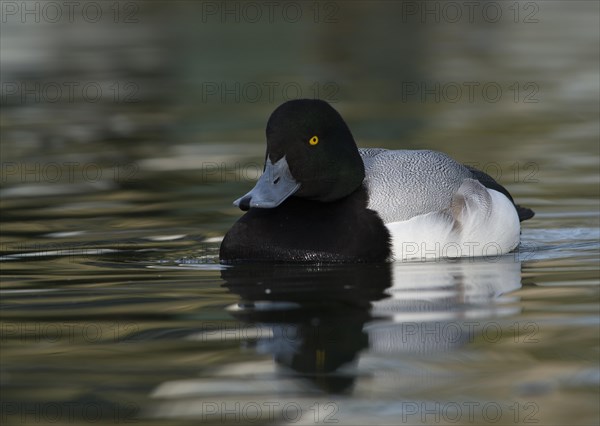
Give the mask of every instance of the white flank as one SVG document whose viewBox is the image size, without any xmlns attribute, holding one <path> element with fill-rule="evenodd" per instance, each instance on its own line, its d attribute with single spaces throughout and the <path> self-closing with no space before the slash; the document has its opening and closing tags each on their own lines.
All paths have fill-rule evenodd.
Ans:
<svg viewBox="0 0 600 426">
<path fill-rule="evenodd" d="M 490 256 L 497 256 L 508 253 L 519 244 L 520 226 L 518 215 L 513 205 L 507 197 L 497 191 L 486 188 L 475 180 L 466 179 L 453 198 L 452 207 L 446 210 L 417 216 L 405 221 L 386 223 L 392 238 L 393 254 L 392 260 L 402 261 L 411 260 L 429 260 L 443 258 Z"/>
</svg>

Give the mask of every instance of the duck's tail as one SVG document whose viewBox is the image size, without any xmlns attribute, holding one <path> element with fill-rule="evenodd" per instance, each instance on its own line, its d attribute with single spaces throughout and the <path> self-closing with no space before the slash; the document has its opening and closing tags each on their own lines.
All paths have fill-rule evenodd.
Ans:
<svg viewBox="0 0 600 426">
<path fill-rule="evenodd" d="M 515 204 L 515 207 L 517 211 L 519 217 L 519 221 L 522 222 L 531 218 L 534 217 L 535 213 L 532 209 Z"/>
</svg>

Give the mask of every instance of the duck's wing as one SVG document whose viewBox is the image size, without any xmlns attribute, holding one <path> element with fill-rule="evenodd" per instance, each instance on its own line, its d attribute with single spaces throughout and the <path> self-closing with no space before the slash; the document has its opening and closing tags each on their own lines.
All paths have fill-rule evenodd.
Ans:
<svg viewBox="0 0 600 426">
<path fill-rule="evenodd" d="M 486 188 L 494 190 L 506 196 L 514 206 L 521 222 L 535 216 L 531 209 L 517 205 L 508 191 L 490 176 L 479 170 L 459 163 L 443 153 L 427 150 L 389 150 L 377 148 L 358 149 L 365 165 L 365 184 L 369 193 L 369 208 L 377 211 L 385 223 L 404 221 L 423 214 L 446 210 L 452 207 L 453 199 L 466 179 L 474 179 Z"/>
<path fill-rule="evenodd" d="M 439 152 L 426 150 L 396 150 L 374 149 L 359 149 L 365 166 L 365 182 L 369 195 L 369 208 L 376 211 L 385 223 L 405 221 L 417 216 L 446 210 L 451 207 L 454 194 L 456 194 L 465 179 L 473 178 L 472 174 L 466 167 L 444 154 Z"/>
</svg>

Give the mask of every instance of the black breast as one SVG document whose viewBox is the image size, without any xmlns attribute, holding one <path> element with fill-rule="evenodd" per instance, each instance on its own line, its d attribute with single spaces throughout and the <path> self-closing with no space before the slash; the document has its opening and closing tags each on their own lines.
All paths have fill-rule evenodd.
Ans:
<svg viewBox="0 0 600 426">
<path fill-rule="evenodd" d="M 292 197 L 274 209 L 262 209 L 252 208 L 234 224 L 223 240 L 220 250 L 220 260 L 224 263 L 253 262 L 261 261 L 274 262 L 313 262 L 317 263 L 362 262 L 385 262 L 390 256 L 390 235 L 377 213 L 367 208 L 367 192 L 363 186 L 349 196 L 341 200 L 325 203 Z"/>
</svg>

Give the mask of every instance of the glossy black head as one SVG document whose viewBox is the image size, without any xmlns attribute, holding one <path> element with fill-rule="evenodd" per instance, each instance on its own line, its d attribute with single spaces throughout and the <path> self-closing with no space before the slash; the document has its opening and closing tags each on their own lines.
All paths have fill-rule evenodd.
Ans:
<svg viewBox="0 0 600 426">
<path fill-rule="evenodd" d="M 353 137 L 348 127 L 339 113 L 324 100 L 300 99 L 286 102 L 277 108 L 268 120 L 266 132 L 267 142 L 267 160 L 274 164 L 285 156 L 286 161 L 292 176 L 300 185 L 294 196 L 326 202 L 337 200 L 350 194 L 360 186 L 365 176 L 364 166 Z"/>
</svg>

